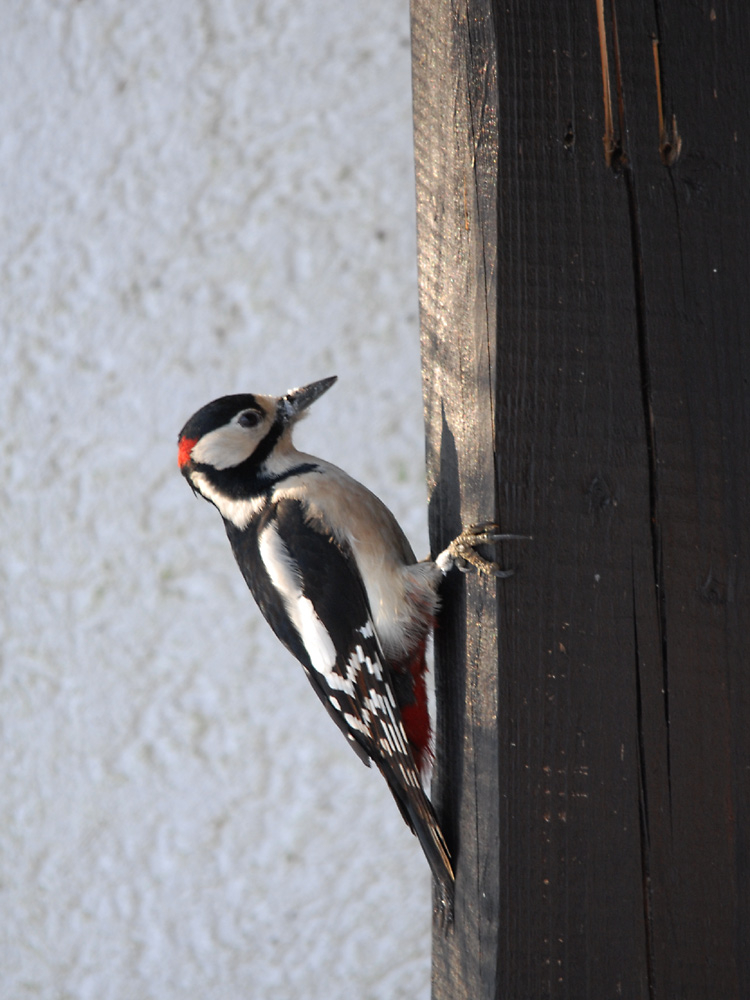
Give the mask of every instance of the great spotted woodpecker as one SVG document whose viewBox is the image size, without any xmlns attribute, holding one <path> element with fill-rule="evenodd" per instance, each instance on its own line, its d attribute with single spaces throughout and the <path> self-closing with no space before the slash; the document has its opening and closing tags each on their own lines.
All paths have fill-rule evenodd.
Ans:
<svg viewBox="0 0 750 1000">
<path fill-rule="evenodd" d="M 383 774 L 407 824 L 418 837 L 439 887 L 439 905 L 445 916 L 452 912 L 454 877 L 448 848 L 422 783 L 430 761 L 431 734 L 425 679 L 425 645 L 438 609 L 438 583 L 453 566 L 508 575 L 474 551 L 478 545 L 520 536 L 499 535 L 494 525 L 479 525 L 464 532 L 433 560 L 418 562 L 394 516 L 376 496 L 334 465 L 294 449 L 291 431 L 296 420 L 337 380 L 333 376 L 276 397 L 246 394 L 225 396 L 206 405 L 190 418 L 179 434 L 178 465 L 193 490 L 214 505 L 221 515 L 240 571 L 271 628 L 303 666 L 314 689 L 355 752 L 367 766 L 372 759 Z"/>
</svg>

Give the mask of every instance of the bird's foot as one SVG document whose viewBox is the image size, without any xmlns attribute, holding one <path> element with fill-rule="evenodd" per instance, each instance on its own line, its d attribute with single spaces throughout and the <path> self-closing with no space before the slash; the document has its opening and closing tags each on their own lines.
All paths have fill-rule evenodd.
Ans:
<svg viewBox="0 0 750 1000">
<path fill-rule="evenodd" d="M 528 540 L 531 536 L 517 534 L 501 533 L 498 525 L 491 523 L 480 523 L 467 528 L 458 536 L 438 555 L 435 562 L 445 575 L 454 566 L 462 572 L 469 572 L 474 568 L 481 574 L 504 578 L 512 576 L 515 570 L 502 568 L 499 564 L 483 557 L 477 550 L 479 546 L 496 544 L 502 541 L 517 540 Z"/>
</svg>

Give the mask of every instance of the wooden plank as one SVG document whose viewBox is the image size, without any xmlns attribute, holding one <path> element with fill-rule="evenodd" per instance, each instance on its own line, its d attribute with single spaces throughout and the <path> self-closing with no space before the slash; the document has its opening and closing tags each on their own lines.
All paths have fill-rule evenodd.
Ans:
<svg viewBox="0 0 750 1000">
<path fill-rule="evenodd" d="M 460 532 L 462 526 L 495 518 L 495 499 L 493 387 L 495 376 L 496 121 L 486 113 L 496 107 L 495 77 L 483 57 L 489 7 L 475 8 L 475 20 L 469 26 L 464 10 L 417 3 L 412 6 L 420 293 L 431 542 L 435 553 Z M 438 925 L 434 942 L 434 996 L 489 996 L 494 987 L 498 911 L 498 868 L 495 839 L 498 822 L 497 743 L 497 617 L 494 581 L 474 576 L 452 581 L 443 596 L 450 611 L 436 637 L 436 685 L 438 701 L 446 710 L 439 715 L 437 776 L 432 791 L 454 858 L 457 876 L 456 920 L 448 934 Z M 467 616 L 476 624 L 469 635 L 462 624 Z M 488 952 L 479 945 L 485 938 L 494 944 Z"/>
<path fill-rule="evenodd" d="M 621 16 L 624 86 L 628 95 L 627 112 L 640 126 L 632 134 L 634 206 L 643 277 L 642 353 L 652 419 L 653 452 L 651 462 L 654 565 L 659 588 L 661 657 L 645 666 L 662 715 L 657 732 L 643 731 L 652 770 L 667 776 L 656 793 L 650 792 L 653 966 L 656 996 L 741 997 L 750 996 L 750 936 L 748 840 L 750 833 L 750 737 L 747 724 L 750 707 L 750 606 L 741 562 L 750 541 L 750 218 L 747 203 L 750 167 L 740 147 L 750 132 L 750 69 L 744 55 L 750 44 L 749 13 L 708 4 L 687 7 L 671 0 L 656 5 L 645 25 L 654 41 L 645 45 L 643 18 Z"/>
<path fill-rule="evenodd" d="M 507 788 L 506 834 L 501 840 L 502 942 L 498 997 L 647 996 L 648 971 L 644 913 L 636 647 L 647 651 L 656 647 L 655 620 L 644 620 L 637 636 L 633 625 L 633 577 L 650 545 L 646 444 L 643 432 L 627 190 L 604 162 L 601 78 L 595 4 L 586 5 L 512 4 L 497 13 L 500 77 L 499 390 L 501 512 L 532 529 L 534 540 L 523 557 L 518 602 L 501 631 L 501 655 L 508 668 L 500 699 L 501 787 Z"/>
<path fill-rule="evenodd" d="M 517 576 L 494 591 L 477 579 L 451 584 L 436 652 L 439 704 L 438 799 L 457 858 L 458 900 L 454 931 L 434 933 L 434 997 L 744 998 L 750 995 L 750 607 L 747 590 L 750 509 L 750 229 L 747 206 L 750 69 L 750 17 L 711 4 L 600 0 L 574 5 L 512 0 L 502 5 L 412 0 L 421 301 L 432 537 L 436 549 L 467 523 L 495 511 L 506 530 L 532 530 Z"/>
</svg>

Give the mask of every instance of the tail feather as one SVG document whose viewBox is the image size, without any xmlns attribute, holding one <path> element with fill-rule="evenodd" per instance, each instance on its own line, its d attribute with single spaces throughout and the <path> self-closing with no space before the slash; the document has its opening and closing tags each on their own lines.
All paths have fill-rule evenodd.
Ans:
<svg viewBox="0 0 750 1000">
<path fill-rule="evenodd" d="M 384 774 L 404 820 L 418 839 L 429 864 L 438 887 L 439 894 L 436 907 L 444 923 L 451 923 L 453 916 L 454 894 L 455 879 L 449 850 L 431 803 L 421 786 L 407 788 L 390 778 L 387 772 L 383 769 Z"/>
</svg>

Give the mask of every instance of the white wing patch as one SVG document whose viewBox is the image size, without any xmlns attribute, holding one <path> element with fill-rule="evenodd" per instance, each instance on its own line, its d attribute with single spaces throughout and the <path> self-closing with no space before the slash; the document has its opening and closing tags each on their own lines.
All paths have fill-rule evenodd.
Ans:
<svg viewBox="0 0 750 1000">
<path fill-rule="evenodd" d="M 368 641 L 376 635 L 370 620 L 357 630 L 362 641 L 355 645 L 346 664 L 337 666 L 337 656 L 334 644 L 312 603 L 303 593 L 300 576 L 275 523 L 271 522 L 262 531 L 258 540 L 260 554 L 270 578 L 283 600 L 290 617 L 304 644 L 314 669 L 325 681 L 329 689 L 328 702 L 342 714 L 350 730 L 347 738 L 354 740 L 353 733 L 360 733 L 377 746 L 379 752 L 391 760 L 391 765 L 398 768 L 403 781 L 414 788 L 420 788 L 417 772 L 412 762 L 405 732 L 390 685 L 385 682 L 383 665 L 376 649 Z M 363 672 L 366 682 L 361 683 Z"/>
<path fill-rule="evenodd" d="M 336 650 L 330 636 L 315 611 L 313 604 L 302 592 L 301 582 L 289 552 L 275 525 L 272 521 L 260 534 L 258 542 L 261 557 L 272 582 L 280 594 L 292 621 L 304 643 L 314 669 L 323 675 L 331 688 L 346 690 L 344 686 L 345 679 L 335 672 Z"/>
</svg>

